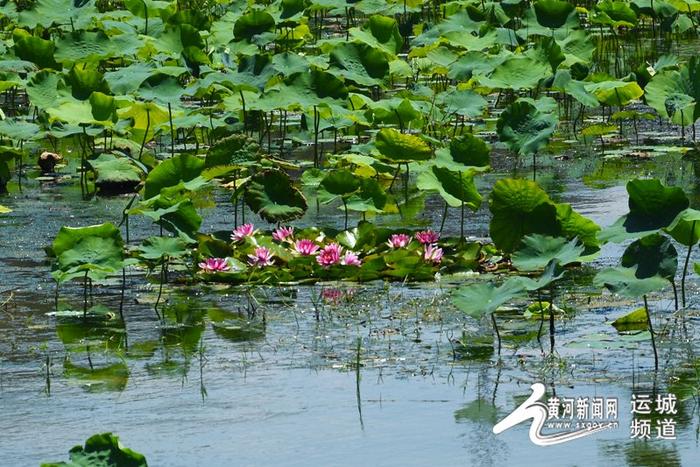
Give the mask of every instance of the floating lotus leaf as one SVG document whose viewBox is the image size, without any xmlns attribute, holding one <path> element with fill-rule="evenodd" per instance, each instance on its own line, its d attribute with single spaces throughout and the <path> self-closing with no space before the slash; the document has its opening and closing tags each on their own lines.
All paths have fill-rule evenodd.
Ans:
<svg viewBox="0 0 700 467">
<path fill-rule="evenodd" d="M 70 462 L 46 463 L 42 464 L 42 467 L 55 467 L 64 466 L 68 467 L 91 466 L 95 466 L 114 467 L 118 466 L 129 467 L 147 467 L 147 462 L 145 457 L 139 453 L 123 446 L 119 440 L 119 437 L 110 433 L 94 434 L 85 442 L 85 446 L 76 446 L 69 451 Z"/>
<path fill-rule="evenodd" d="M 394 129 L 388 128 L 384 128 L 379 131 L 376 136 L 375 146 L 383 157 L 395 163 L 404 163 L 414 161 L 427 160 L 432 157 L 432 150 L 428 144 L 422 139 L 416 136 L 402 133 Z"/>
<path fill-rule="evenodd" d="M 92 0 L 80 0 L 67 2 L 64 0 L 38 0 L 33 2 L 31 8 L 21 11 L 18 19 L 20 23 L 32 29 L 37 27 L 50 28 L 51 26 L 58 25 L 77 30 L 85 29 L 100 15 Z"/>
<path fill-rule="evenodd" d="M 307 209 L 307 202 L 303 194 L 295 187 L 287 174 L 277 169 L 270 169 L 257 174 L 250 179 L 244 197 L 246 203 L 250 208 L 254 212 L 267 221 L 273 223 L 290 221 L 302 217 Z"/>
<path fill-rule="evenodd" d="M 245 135 L 240 134 L 236 134 L 221 139 L 215 143 L 208 149 L 204 165 L 205 168 L 210 168 L 218 166 L 225 166 L 244 167 L 254 165 L 260 161 L 260 147 L 257 142 Z"/>
<path fill-rule="evenodd" d="M 236 21 L 233 29 L 235 40 L 250 40 L 255 36 L 267 32 L 273 31 L 275 26 L 275 20 L 269 13 L 263 10 L 253 10 L 243 15 Z"/>
<path fill-rule="evenodd" d="M 437 97 L 436 102 L 443 106 L 444 112 L 448 114 L 454 114 L 472 118 L 481 117 L 488 102 L 483 97 L 470 90 L 461 90 L 455 89 L 453 90 L 441 93 Z"/>
<path fill-rule="evenodd" d="M 188 252 L 187 244 L 183 239 L 175 237 L 148 237 L 138 248 L 140 257 L 149 260 L 160 260 L 166 258 L 170 259 L 184 257 Z"/>
<path fill-rule="evenodd" d="M 510 149 L 523 155 L 536 153 L 545 146 L 556 128 L 557 120 L 554 115 L 538 111 L 532 103 L 523 100 L 519 100 L 508 106 L 499 117 L 497 124 L 497 132 L 502 141 L 506 143 Z"/>
<path fill-rule="evenodd" d="M 379 49 L 362 44 L 344 42 L 337 45 L 333 48 L 330 54 L 330 62 L 331 66 L 329 72 L 355 82 L 360 85 L 370 86 L 379 84 L 384 77 L 386 77 L 389 71 L 389 64 L 385 53 Z"/>
<path fill-rule="evenodd" d="M 527 89 L 534 89 L 540 81 L 549 77 L 552 75 L 551 65 L 543 59 L 534 58 L 527 55 L 513 55 L 504 61 L 487 77 L 479 78 L 480 83 L 486 86 L 497 89 L 510 89 L 514 90 Z"/>
<path fill-rule="evenodd" d="M 95 182 L 102 190 L 111 191 L 109 187 L 114 185 L 123 186 L 128 189 L 132 189 L 140 183 L 144 172 L 126 157 L 118 157 L 113 154 L 104 153 L 95 159 L 88 162 L 97 175 Z"/>
<path fill-rule="evenodd" d="M 89 278 L 95 280 L 100 280 L 116 272 L 122 268 L 124 255 L 123 250 L 123 241 L 119 229 L 109 222 L 103 224 L 80 228 L 62 227 L 52 244 L 49 251 L 57 259 L 56 268 L 52 274 L 58 282 L 63 282 L 76 277 L 83 277 L 86 273 Z"/>
<path fill-rule="evenodd" d="M 473 318 L 478 319 L 485 315 L 493 313 L 500 307 L 514 300 L 525 296 L 526 292 L 522 282 L 518 280 L 508 279 L 499 287 L 491 283 L 485 284 L 475 284 L 458 289 L 452 299 L 453 303 L 462 311 Z"/>
<path fill-rule="evenodd" d="M 604 105 L 621 107 L 636 99 L 640 98 L 645 93 L 636 82 L 628 82 L 615 80 L 607 81 L 587 84 L 584 86 L 586 90 L 596 96 L 599 102 Z"/>
</svg>

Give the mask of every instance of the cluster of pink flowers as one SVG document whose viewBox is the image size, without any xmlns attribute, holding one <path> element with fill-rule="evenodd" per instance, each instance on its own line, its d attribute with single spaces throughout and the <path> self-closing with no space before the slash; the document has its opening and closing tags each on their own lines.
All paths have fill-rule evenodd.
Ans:
<svg viewBox="0 0 700 467">
<path fill-rule="evenodd" d="M 198 265 L 202 273 L 207 273 L 223 272 L 230 271 L 231 267 L 227 259 L 223 258 L 209 258 L 204 261 L 199 263 Z"/>
<path fill-rule="evenodd" d="M 248 237 L 252 237 L 258 232 L 254 228 L 254 224 L 248 223 L 240 226 L 233 230 L 230 238 L 234 242 L 239 242 L 243 240 Z"/>
<path fill-rule="evenodd" d="M 361 261 L 356 253 L 348 250 L 343 256 L 343 248 L 337 243 L 332 243 L 325 246 L 319 253 L 316 259 L 318 264 L 325 268 L 338 264 L 348 266 L 361 266 Z"/>
<path fill-rule="evenodd" d="M 443 256 L 443 250 L 436 245 L 438 244 L 425 244 L 424 247 L 423 257 L 424 261 L 428 262 L 432 262 L 434 264 L 440 264 Z"/>
<path fill-rule="evenodd" d="M 316 243 L 311 240 L 307 239 L 302 239 L 296 241 L 293 246 L 293 251 L 299 255 L 304 256 L 311 256 L 316 254 L 320 247 Z"/>
</svg>

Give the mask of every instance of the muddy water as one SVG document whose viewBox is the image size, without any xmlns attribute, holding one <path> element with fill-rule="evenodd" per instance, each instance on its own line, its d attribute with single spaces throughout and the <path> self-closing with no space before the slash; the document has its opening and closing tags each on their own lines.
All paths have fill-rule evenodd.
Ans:
<svg viewBox="0 0 700 467">
<path fill-rule="evenodd" d="M 73 187 L 31 184 L 1 201 L 16 211 L 0 219 L 0 301 L 12 296 L 0 314 L 0 465 L 36 465 L 42 461 L 67 459 L 67 450 L 96 432 L 117 432 L 125 444 L 145 454 L 152 465 L 601 465 L 696 465 L 699 457 L 697 392 L 700 382 L 694 344 L 698 316 L 689 310 L 685 328 L 674 322 L 669 294 L 652 300 L 664 370 L 654 379 L 651 349 L 647 340 L 619 342 L 609 322 L 640 305 L 591 292 L 589 267 L 557 290 L 555 301 L 572 312 L 557 322 L 556 357 L 545 358 L 549 344 L 545 331 L 542 349 L 535 338 L 539 324 L 516 313 L 499 315 L 505 346 L 500 360 L 488 350 L 479 357 L 467 357 L 456 341 L 466 332 L 465 342 L 494 341 L 489 326 L 464 319 L 449 303 L 448 290 L 467 279 L 449 278 L 431 284 L 327 284 L 301 288 L 259 287 L 249 291 L 234 288 L 168 289 L 168 303 L 179 306 L 195 325 L 161 332 L 151 311 L 155 288 L 138 273 L 129 277 L 126 334 L 108 330 L 81 340 L 46 314 L 54 309 L 53 287 L 43 251 L 62 224 L 82 225 L 110 220 L 118 223 L 126 198 L 83 201 Z M 548 396 L 617 398 L 619 402 L 618 428 L 546 449 L 529 442 L 528 421 L 496 436 L 490 429 L 529 395 L 531 383 L 545 382 Z M 553 165 L 543 158 L 538 180 L 556 200 L 566 202 L 605 226 L 627 211 L 624 183 L 613 163 L 590 157 Z M 679 395 L 676 440 L 631 441 L 631 394 L 672 391 Z M 627 176 L 654 176 L 684 187 L 690 195 L 697 193 L 692 165 L 671 154 L 649 161 L 625 163 Z M 218 328 L 212 318 L 221 310 L 246 314 L 252 324 L 243 330 Z M 343 216 L 334 207 L 322 207 L 318 214 L 313 209 L 301 223 L 339 226 Z M 469 214 L 464 233 L 481 239 L 488 234 L 488 209 Z M 431 198 L 414 225 L 439 225 L 443 203 Z M 208 211 L 203 230 L 230 229 L 230 216 Z M 116 309 L 119 294 L 115 286 L 96 289 L 95 301 Z M 622 249 L 614 245 L 606 247 L 594 266 L 615 264 Z M 157 233 L 157 229 L 135 219 L 131 228 L 136 240 Z M 77 284 L 62 291 L 61 299 L 79 304 L 81 291 Z M 459 232 L 459 215 L 450 212 L 445 228 L 450 235 Z M 499 175 L 488 175 L 481 183 L 484 193 Z M 697 303 L 697 283 L 691 283 L 692 303 Z M 380 222 L 395 225 L 403 221 L 395 216 Z"/>
</svg>

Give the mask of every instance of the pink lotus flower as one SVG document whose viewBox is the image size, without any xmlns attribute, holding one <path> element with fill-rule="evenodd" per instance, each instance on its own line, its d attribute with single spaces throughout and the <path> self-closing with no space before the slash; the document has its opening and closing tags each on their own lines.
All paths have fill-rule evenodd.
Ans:
<svg viewBox="0 0 700 467">
<path fill-rule="evenodd" d="M 312 240 L 304 239 L 300 239 L 302 240 L 297 240 L 294 244 L 294 252 L 302 256 L 310 256 L 315 254 L 319 250 L 319 246 L 315 244 Z"/>
<path fill-rule="evenodd" d="M 411 237 L 406 234 L 393 234 L 387 242 L 388 246 L 393 249 L 406 247 L 411 241 Z"/>
<path fill-rule="evenodd" d="M 424 231 L 416 232 L 415 237 L 420 243 L 425 245 L 428 244 L 433 244 L 437 242 L 440 237 L 439 233 L 434 232 L 431 230 Z"/>
<path fill-rule="evenodd" d="M 292 237 L 294 233 L 294 227 L 281 227 L 276 229 L 272 234 L 273 239 L 280 242 L 291 241 Z"/>
<path fill-rule="evenodd" d="M 342 247 L 337 243 L 331 243 L 323 248 L 318 255 L 316 259 L 318 264 L 326 268 L 332 265 L 340 263 L 341 259 Z"/>
<path fill-rule="evenodd" d="M 361 261 L 356 253 L 351 251 L 349 251 L 345 253 L 340 262 L 342 265 L 349 266 L 357 266 L 357 267 L 361 266 Z"/>
<path fill-rule="evenodd" d="M 241 241 L 247 237 L 252 237 L 258 232 L 254 229 L 254 225 L 250 223 L 246 223 L 234 229 L 230 237 L 232 241 L 237 242 Z"/>
<path fill-rule="evenodd" d="M 226 258 L 207 258 L 204 262 L 200 262 L 198 265 L 202 273 L 210 273 L 230 271 L 231 267 Z"/>
<path fill-rule="evenodd" d="M 428 262 L 432 262 L 434 264 L 439 264 L 443 256 L 443 252 L 442 248 L 437 247 L 437 245 L 431 244 L 427 244 L 424 248 L 423 259 Z"/>
<path fill-rule="evenodd" d="M 259 247 L 255 249 L 254 254 L 249 254 L 248 256 L 250 265 L 256 267 L 261 267 L 270 266 L 274 264 L 273 259 L 274 255 L 268 248 L 264 247 Z"/>
</svg>

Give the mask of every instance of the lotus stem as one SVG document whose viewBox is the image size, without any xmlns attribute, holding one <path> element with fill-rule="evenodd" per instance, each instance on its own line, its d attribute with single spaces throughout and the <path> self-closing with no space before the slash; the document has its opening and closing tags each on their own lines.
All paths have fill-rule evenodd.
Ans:
<svg viewBox="0 0 700 467">
<path fill-rule="evenodd" d="M 688 266 L 692 250 L 693 244 L 694 234 L 694 230 L 696 221 L 693 221 L 691 225 L 690 234 L 689 244 L 687 254 L 685 259 L 683 271 L 681 281 L 681 287 L 682 305 L 684 309 L 686 306 L 686 301 L 685 284 L 687 273 Z"/>
<path fill-rule="evenodd" d="M 83 287 L 84 285 L 84 291 L 83 316 L 83 320 L 86 320 L 87 316 L 88 291 L 87 287 L 88 281 L 88 272 L 86 269 L 84 276 Z"/>
<path fill-rule="evenodd" d="M 502 347 L 501 342 L 501 338 L 494 311 L 490 314 L 492 322 L 497 339 L 497 350 L 499 357 L 501 354 L 501 349 Z"/>
<path fill-rule="evenodd" d="M 645 310 L 647 318 L 647 322 L 649 331 L 651 336 L 651 341 L 654 354 L 655 371 L 658 371 L 658 355 L 652 323 L 648 306 L 647 297 L 645 294 L 643 297 Z"/>
<path fill-rule="evenodd" d="M 168 112 L 170 129 L 171 139 L 171 157 L 175 157 L 175 149 L 174 145 L 175 141 L 175 135 L 173 125 L 172 113 L 171 109 L 171 105 L 172 104 L 168 103 Z"/>
<path fill-rule="evenodd" d="M 344 215 L 345 213 L 344 221 L 344 229 L 347 230 L 348 228 L 348 213 L 347 202 L 345 198 L 346 197 L 341 197 L 343 203 L 344 209 Z"/>
<path fill-rule="evenodd" d="M 440 234 L 442 234 L 447 216 L 448 214 L 448 208 L 449 206 L 447 202 L 445 202 L 445 205 L 441 222 L 440 229 Z"/>
<path fill-rule="evenodd" d="M 150 111 L 147 106 L 146 111 L 146 117 L 147 119 L 146 124 L 146 128 L 144 134 L 144 135 L 140 148 L 139 153 L 138 160 L 141 161 L 142 156 L 145 145 L 147 141 L 148 132 L 150 128 Z"/>
<path fill-rule="evenodd" d="M 541 337 L 543 329 L 544 319 L 544 310 L 541 298 L 541 293 L 539 289 L 537 291 L 537 295 L 540 312 L 540 323 L 537 336 L 537 339 L 541 346 Z"/>
</svg>

